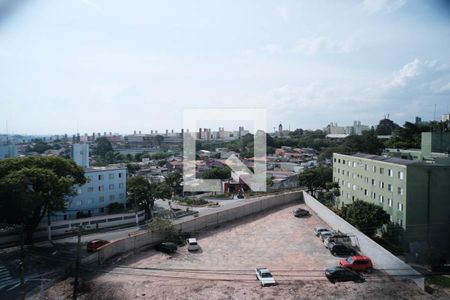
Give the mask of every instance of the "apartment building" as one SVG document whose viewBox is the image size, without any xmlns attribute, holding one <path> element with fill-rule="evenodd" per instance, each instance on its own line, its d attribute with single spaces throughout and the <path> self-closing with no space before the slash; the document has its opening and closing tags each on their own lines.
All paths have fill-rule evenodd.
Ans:
<svg viewBox="0 0 450 300">
<path fill-rule="evenodd" d="M 84 168 L 87 183 L 81 186 L 75 187 L 76 191 L 76 195 L 66 200 L 66 211 L 55 214 L 54 219 L 58 220 L 75 219 L 79 213 L 86 215 L 94 216 L 108 213 L 108 205 L 112 203 L 117 203 L 126 204 L 126 182 L 127 168 L 114 166 L 100 167 L 90 167 L 89 162 L 89 144 L 73 144 L 72 153 L 72 158 L 76 163 Z"/>
<path fill-rule="evenodd" d="M 428 243 L 448 247 L 449 243 L 447 238 L 442 238 L 450 229 L 450 164 L 428 163 L 420 161 L 358 153 L 353 155 L 334 154 L 333 155 L 333 180 L 341 186 L 341 194 L 336 201 L 339 206 L 349 204 L 358 199 L 380 205 L 390 216 L 390 220 L 405 229 L 404 242 L 406 247 L 415 242 Z"/>
</svg>

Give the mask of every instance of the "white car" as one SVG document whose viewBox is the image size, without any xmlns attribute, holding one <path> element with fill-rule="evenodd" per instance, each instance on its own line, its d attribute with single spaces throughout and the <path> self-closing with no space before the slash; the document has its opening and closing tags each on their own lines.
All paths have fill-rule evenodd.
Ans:
<svg viewBox="0 0 450 300">
<path fill-rule="evenodd" d="M 276 285 L 275 279 L 273 277 L 269 269 L 265 268 L 257 268 L 255 269 L 256 275 L 256 279 L 260 281 L 261 282 L 261 286 L 265 287 L 266 286 L 272 285 Z"/>
<path fill-rule="evenodd" d="M 197 242 L 196 238 L 190 238 L 186 240 L 187 247 L 188 251 L 196 251 L 200 249 L 200 248 Z"/>
</svg>

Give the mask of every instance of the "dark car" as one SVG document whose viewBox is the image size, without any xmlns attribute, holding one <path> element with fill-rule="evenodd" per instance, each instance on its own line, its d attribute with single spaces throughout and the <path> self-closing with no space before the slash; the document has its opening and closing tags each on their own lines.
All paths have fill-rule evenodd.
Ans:
<svg viewBox="0 0 450 300">
<path fill-rule="evenodd" d="M 365 278 L 359 273 L 347 268 L 340 266 L 330 268 L 326 269 L 325 274 L 329 281 L 333 283 L 340 281 L 345 281 L 364 282 Z"/>
<path fill-rule="evenodd" d="M 309 215 L 310 214 L 309 211 L 301 208 L 298 208 L 294 210 L 293 213 L 295 217 L 304 217 Z"/>
<path fill-rule="evenodd" d="M 158 243 L 155 247 L 155 250 L 170 254 L 176 252 L 178 247 L 177 248 L 177 244 L 173 242 L 163 242 L 159 244 Z"/>
<path fill-rule="evenodd" d="M 333 255 L 340 255 L 338 256 L 347 255 L 353 255 L 355 254 L 355 250 L 343 244 L 335 243 L 329 243 L 328 246 L 328 248 Z"/>
<path fill-rule="evenodd" d="M 108 241 L 99 239 L 95 239 L 88 242 L 87 247 L 87 251 L 92 252 L 96 252 L 98 249 L 99 248 L 111 242 Z"/>
</svg>

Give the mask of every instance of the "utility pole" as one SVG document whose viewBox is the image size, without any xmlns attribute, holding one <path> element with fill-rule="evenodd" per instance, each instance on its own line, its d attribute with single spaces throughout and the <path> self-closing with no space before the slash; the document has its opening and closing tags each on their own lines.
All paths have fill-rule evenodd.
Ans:
<svg viewBox="0 0 450 300">
<path fill-rule="evenodd" d="M 21 234 L 21 238 L 20 257 L 20 298 L 21 300 L 25 300 L 25 293 L 26 295 L 25 288 L 25 275 L 24 256 L 24 226 L 22 223 Z"/>
<path fill-rule="evenodd" d="M 74 284 L 73 299 L 75 300 L 77 299 L 78 287 L 79 266 L 80 262 L 80 256 L 81 244 L 80 246 L 81 240 L 81 227 L 78 227 L 77 234 L 77 249 L 76 256 L 75 275 Z"/>
<path fill-rule="evenodd" d="M 76 257 L 74 275 L 73 295 L 72 299 L 76 300 L 77 299 L 78 289 L 79 269 L 80 261 L 81 241 L 82 228 L 83 227 L 79 226 L 70 231 L 77 234 L 77 244 Z"/>
</svg>

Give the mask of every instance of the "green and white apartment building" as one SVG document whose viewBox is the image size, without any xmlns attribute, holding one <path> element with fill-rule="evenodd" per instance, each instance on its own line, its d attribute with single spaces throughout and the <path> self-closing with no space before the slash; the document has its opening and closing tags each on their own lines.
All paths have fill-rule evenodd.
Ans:
<svg viewBox="0 0 450 300">
<path fill-rule="evenodd" d="M 381 156 L 358 153 L 353 155 L 333 154 L 333 180 L 340 185 L 341 194 L 336 200 L 336 204 L 340 207 L 345 204 L 349 204 L 358 199 L 380 205 L 390 216 L 391 222 L 399 224 L 405 230 L 403 240 L 405 248 L 410 248 L 411 243 L 419 243 L 442 247 L 449 249 L 450 215 L 450 155 L 441 153 L 433 157 L 431 149 L 433 145 L 427 137 L 428 133 L 422 136 L 422 150 L 417 150 L 424 153 L 420 160 L 404 159 L 387 155 Z"/>
</svg>

